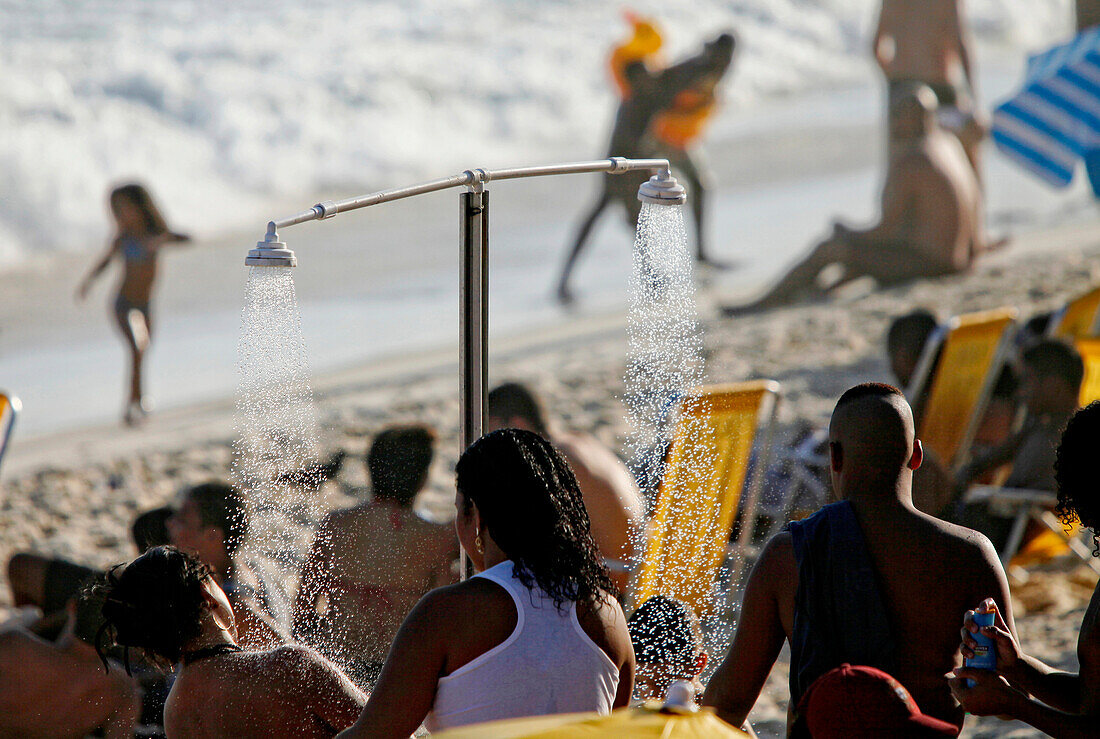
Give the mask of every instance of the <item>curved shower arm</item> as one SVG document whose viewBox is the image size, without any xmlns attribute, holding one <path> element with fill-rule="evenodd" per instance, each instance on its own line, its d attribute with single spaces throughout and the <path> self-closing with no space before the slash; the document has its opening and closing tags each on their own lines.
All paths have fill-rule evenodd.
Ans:
<svg viewBox="0 0 1100 739">
<path fill-rule="evenodd" d="M 270 221 L 267 228 L 268 241 L 277 241 L 277 229 L 309 221 L 331 218 L 340 213 L 374 205 L 451 188 L 465 186 L 475 192 L 481 192 L 488 181 L 555 175 L 603 172 L 610 174 L 619 174 L 630 171 L 645 170 L 658 171 L 670 176 L 670 165 L 666 159 L 629 159 L 621 157 L 612 157 L 604 160 L 494 170 L 472 169 L 459 174 L 406 187 L 381 191 L 339 201 L 325 201 L 291 217 Z"/>
</svg>

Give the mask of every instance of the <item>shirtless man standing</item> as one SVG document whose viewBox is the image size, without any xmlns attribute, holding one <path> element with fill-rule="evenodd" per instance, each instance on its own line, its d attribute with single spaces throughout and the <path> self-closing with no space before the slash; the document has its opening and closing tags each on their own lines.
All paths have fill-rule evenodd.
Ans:
<svg viewBox="0 0 1100 739">
<path fill-rule="evenodd" d="M 923 713 L 961 727 L 964 715 L 952 697 L 943 675 L 955 666 L 960 615 L 989 596 L 1006 605 L 1005 621 L 1014 634 L 1007 580 L 993 547 L 983 535 L 915 510 L 911 495 L 913 473 L 922 463 L 922 448 L 915 436 L 911 411 L 900 391 L 890 386 L 870 383 L 849 389 L 838 401 L 829 429 L 832 482 L 838 501 L 772 538 L 757 562 L 746 585 L 741 618 L 731 649 L 709 684 L 703 703 L 717 707 L 719 716 L 736 726 L 746 719 L 786 639 L 791 645 L 791 711 L 795 710 L 808 687 L 821 675 L 845 662 L 874 667 L 890 673 L 909 690 Z"/>
<path fill-rule="evenodd" d="M 888 117 L 892 117 L 895 98 L 914 82 L 928 84 L 938 99 L 942 125 L 958 137 L 979 180 L 979 146 L 985 135 L 985 128 L 980 121 L 976 105 L 976 83 L 971 62 L 969 34 L 963 19 L 962 0 L 883 0 L 878 24 L 872 44 L 873 54 L 886 79 L 888 87 Z M 892 140 L 889 151 L 895 151 Z"/>
<path fill-rule="evenodd" d="M 634 536 L 644 524 L 644 502 L 633 477 L 622 461 L 596 439 L 584 434 L 550 432 L 540 403 L 531 391 L 517 383 L 507 383 L 494 389 L 488 397 L 487 433 L 503 428 L 519 428 L 541 434 L 561 450 L 576 476 L 590 520 L 592 536 L 605 559 L 611 564 L 630 562 L 634 553 Z M 612 567 L 612 578 L 620 589 L 627 585 L 628 575 L 623 567 Z"/>
<path fill-rule="evenodd" d="M 895 100 L 891 126 L 895 139 L 905 145 L 891 160 L 882 194 L 882 217 L 878 225 L 860 231 L 836 222 L 832 236 L 819 245 L 763 297 L 749 304 L 723 307 L 723 313 L 730 316 L 779 306 L 822 293 L 818 280 L 826 266 L 839 265 L 844 271 L 839 280 L 824 288 L 825 292 L 860 277 L 870 276 L 883 286 L 959 272 L 969 268 L 978 255 L 989 250 L 984 233 L 984 215 L 980 188 L 957 140 L 940 128 L 935 118 L 936 97 L 926 85 L 916 84 Z"/>
<path fill-rule="evenodd" d="M 419 599 L 433 588 L 455 582 L 452 566 L 458 555 L 458 546 L 453 527 L 425 521 L 412 509 L 418 493 L 427 485 L 435 436 L 430 428 L 412 425 L 385 429 L 374 440 L 366 458 L 374 497 L 365 503 L 329 514 L 320 525 L 303 571 L 295 605 L 294 634 L 339 663 L 358 686 L 368 688 L 374 685 L 400 624 Z"/>
<path fill-rule="evenodd" d="M 51 737 L 80 739 L 99 729 L 107 739 L 131 738 L 138 715 L 138 696 L 135 684 L 119 670 L 106 673 L 93 645 L 102 619 L 98 612 L 98 604 L 83 600 L 71 600 L 67 607 L 68 621 L 57 642 L 48 642 L 26 630 L 16 629 L 0 632 L 0 737 Z"/>
</svg>

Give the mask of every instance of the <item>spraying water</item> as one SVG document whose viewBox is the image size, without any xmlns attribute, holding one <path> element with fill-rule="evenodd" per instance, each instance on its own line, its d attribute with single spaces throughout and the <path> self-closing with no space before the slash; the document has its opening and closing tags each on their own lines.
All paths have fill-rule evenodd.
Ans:
<svg viewBox="0 0 1100 739">
<path fill-rule="evenodd" d="M 629 303 L 628 333 L 628 366 L 625 378 L 627 417 L 634 431 L 629 443 L 632 466 L 651 490 L 662 475 L 664 454 L 670 439 L 669 418 L 679 398 L 704 380 L 702 333 L 698 321 L 694 283 L 681 206 L 654 205 L 645 203 L 640 213 L 634 247 Z"/>
<path fill-rule="evenodd" d="M 294 532 L 301 530 L 300 524 L 312 525 L 317 519 L 316 484 L 302 484 L 301 474 L 293 474 L 315 465 L 318 429 L 291 267 L 250 267 L 238 348 L 237 439 L 235 443 L 235 478 L 245 495 L 249 518 L 249 532 L 244 555 L 280 583 L 297 574 L 303 545 Z M 274 598 L 274 583 L 264 582 L 268 602 L 281 599 L 284 605 L 272 609 L 281 620 L 290 618 L 285 598 Z M 286 525 L 288 517 L 299 526 Z"/>
<path fill-rule="evenodd" d="M 680 399 L 705 381 L 702 329 L 699 322 L 696 295 L 681 206 L 643 204 L 638 224 L 631 277 L 628 329 L 628 362 L 625 403 L 634 436 L 628 441 L 632 465 L 652 501 L 665 471 L 665 461 L 677 422 L 688 439 L 708 439 L 718 432 L 711 424 L 706 398 L 693 399 L 692 413 L 676 417 Z M 712 590 L 709 583 L 700 583 L 696 572 L 709 571 L 704 563 L 707 547 L 700 545 L 698 536 L 711 540 L 721 536 L 713 524 L 710 530 L 673 531 L 666 551 L 664 573 L 674 570 L 677 576 L 659 576 L 655 589 L 636 581 L 636 587 L 696 605 L 701 615 L 724 616 L 728 610 L 722 607 L 728 594 Z M 677 478 L 681 484 L 663 492 L 668 514 L 674 522 L 690 519 L 681 514 L 699 505 L 694 492 L 707 489 L 717 462 L 714 443 L 685 445 L 679 452 Z M 708 621 L 707 641 L 720 652 L 728 642 L 730 624 L 721 619 Z M 643 532 L 636 532 L 635 551 L 644 557 Z M 667 550 L 679 555 L 670 563 L 667 559 Z"/>
</svg>

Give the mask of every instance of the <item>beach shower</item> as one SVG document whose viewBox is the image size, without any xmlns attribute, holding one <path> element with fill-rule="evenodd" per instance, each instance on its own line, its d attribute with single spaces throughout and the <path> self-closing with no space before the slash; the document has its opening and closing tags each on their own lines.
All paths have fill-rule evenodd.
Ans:
<svg viewBox="0 0 1100 739">
<path fill-rule="evenodd" d="M 266 235 L 247 255 L 244 263 L 251 267 L 295 267 L 297 256 L 280 238 L 279 230 L 308 221 L 327 219 L 348 211 L 456 187 L 465 187 L 460 204 L 461 241 L 460 332 L 460 443 L 464 449 L 483 434 L 488 376 L 488 192 L 484 186 L 490 181 L 556 175 L 587 173 L 620 174 L 635 171 L 653 171 L 653 176 L 639 187 L 638 198 L 645 203 L 660 205 L 682 205 L 686 200 L 684 188 L 672 177 L 668 161 L 663 159 L 632 159 L 613 157 L 596 161 L 493 170 L 473 169 L 448 177 L 402 188 L 387 190 L 339 201 L 325 201 L 293 216 L 269 222 Z"/>
</svg>

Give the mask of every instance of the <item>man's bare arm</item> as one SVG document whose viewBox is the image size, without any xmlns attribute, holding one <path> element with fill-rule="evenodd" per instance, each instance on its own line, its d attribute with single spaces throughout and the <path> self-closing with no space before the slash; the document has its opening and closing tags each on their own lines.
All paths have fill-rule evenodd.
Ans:
<svg viewBox="0 0 1100 739">
<path fill-rule="evenodd" d="M 295 638 L 307 640 L 316 632 L 318 624 L 317 603 L 320 597 L 327 591 L 331 557 L 329 542 L 330 521 L 327 519 L 319 526 L 301 574 L 299 587 L 294 602 L 292 622 L 292 633 Z"/>
<path fill-rule="evenodd" d="M 774 537 L 765 548 L 749 576 L 742 605 L 741 618 L 730 650 L 710 681 L 703 698 L 704 705 L 714 706 L 719 717 L 732 725 L 739 726 L 744 722 L 755 703 L 786 638 L 779 609 L 779 602 L 774 588 L 777 583 L 790 582 L 790 572 L 794 563 L 791 538 L 787 532 Z"/>
</svg>

